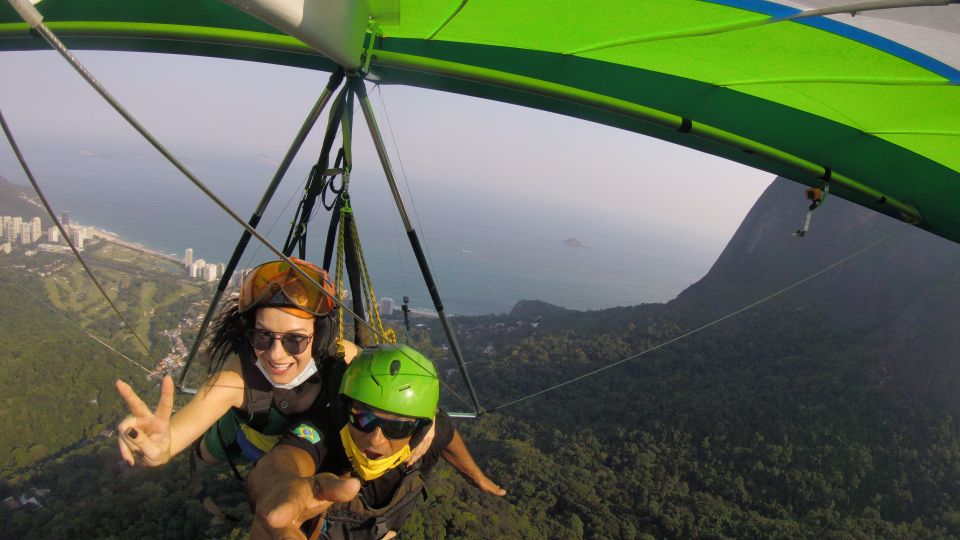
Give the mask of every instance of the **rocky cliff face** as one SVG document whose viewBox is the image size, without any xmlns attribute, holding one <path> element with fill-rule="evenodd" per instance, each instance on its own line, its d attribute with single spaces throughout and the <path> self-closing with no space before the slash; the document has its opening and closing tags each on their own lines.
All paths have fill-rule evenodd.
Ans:
<svg viewBox="0 0 960 540">
<path fill-rule="evenodd" d="M 761 196 L 708 274 L 671 302 L 667 309 L 684 311 L 692 309 L 719 316 L 779 290 L 821 270 L 879 241 L 881 242 L 778 299 L 796 305 L 799 325 L 805 317 L 816 317 L 844 329 L 859 333 L 878 358 L 877 373 L 886 384 L 921 398 L 946 404 L 956 413 L 960 413 L 960 245 L 832 196 L 814 213 L 812 227 L 803 239 L 792 235 L 803 223 L 806 211 L 802 185 L 778 178 Z"/>
</svg>

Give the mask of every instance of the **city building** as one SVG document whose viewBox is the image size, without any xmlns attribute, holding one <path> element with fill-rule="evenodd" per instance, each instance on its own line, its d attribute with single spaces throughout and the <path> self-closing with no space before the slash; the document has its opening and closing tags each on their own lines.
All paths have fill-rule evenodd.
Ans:
<svg viewBox="0 0 960 540">
<path fill-rule="evenodd" d="M 11 242 L 15 242 L 18 236 L 19 226 L 15 225 L 12 218 L 4 221 L 3 233 L 3 237 L 5 241 Z"/>
<path fill-rule="evenodd" d="M 72 242 L 77 250 L 82 250 L 84 245 L 84 239 L 82 231 L 79 229 L 73 229 L 71 233 L 71 238 Z"/>
<path fill-rule="evenodd" d="M 62 224 L 65 228 L 70 226 L 71 222 L 70 221 L 70 212 L 68 211 L 63 211 L 61 215 L 61 222 Z"/>
<path fill-rule="evenodd" d="M 205 265 L 206 267 L 206 261 L 203 259 L 198 259 L 192 263 L 189 267 L 189 271 L 188 273 L 191 278 L 202 278 L 202 270 Z"/>
<path fill-rule="evenodd" d="M 58 244 L 60 241 L 60 233 L 58 227 L 50 227 L 47 231 L 47 239 L 49 243 L 54 244 Z"/>
<path fill-rule="evenodd" d="M 10 242 L 15 243 L 20 243 L 22 236 L 22 228 L 23 222 L 21 217 L 17 216 L 13 216 L 10 222 L 9 227 L 10 234 L 7 237 Z"/>
<path fill-rule="evenodd" d="M 188 247 L 185 251 L 184 262 L 185 267 L 190 267 L 193 263 L 193 249 Z"/>
<path fill-rule="evenodd" d="M 30 225 L 31 232 L 30 235 L 30 243 L 35 243 L 39 241 L 42 236 L 42 225 L 41 221 L 39 217 L 36 217 L 31 220 Z"/>
<path fill-rule="evenodd" d="M 212 264 L 208 264 L 203 267 L 202 272 L 202 280 L 209 282 L 215 281 L 218 277 L 217 269 L 217 265 Z"/>
<path fill-rule="evenodd" d="M 380 310 L 381 316 L 391 316 L 395 307 L 395 299 L 388 297 L 381 297 L 380 302 Z"/>
<path fill-rule="evenodd" d="M 32 228 L 30 222 L 25 222 L 20 225 L 19 237 L 19 241 L 20 245 L 30 245 L 32 242 Z"/>
</svg>

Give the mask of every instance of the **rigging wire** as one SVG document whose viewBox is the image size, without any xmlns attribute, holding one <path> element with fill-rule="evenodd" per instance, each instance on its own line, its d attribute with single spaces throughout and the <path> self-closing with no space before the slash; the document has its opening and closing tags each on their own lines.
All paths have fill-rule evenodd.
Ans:
<svg viewBox="0 0 960 540">
<path fill-rule="evenodd" d="M 299 185 L 299 189 L 293 191 L 287 201 L 268 228 L 264 236 L 269 237 L 279 222 L 282 216 L 286 214 L 286 212 L 298 195 L 300 193 L 305 189 L 306 184 L 309 179 L 309 173 Z M 252 253 L 248 254 L 244 259 L 244 265 L 249 265 L 257 256 L 262 248 L 262 244 L 257 244 L 254 248 Z"/>
<path fill-rule="evenodd" d="M 58 314 L 68 322 L 74 325 L 92 339 L 129 362 L 143 370 L 149 374 L 153 374 L 153 371 L 147 368 L 138 362 L 132 359 L 112 346 L 93 334 L 81 325 L 53 306 L 16 281 L 11 279 L 6 280 L 12 283 L 33 298 L 33 299 L 49 308 L 52 311 Z"/>
<path fill-rule="evenodd" d="M 630 356 L 544 389 L 514 400 L 501 404 L 486 411 L 490 413 L 513 405 L 573 383 L 660 349 L 697 333 L 762 304 L 807 282 L 837 267 L 895 236 L 904 232 L 910 225 L 908 224 L 891 233 L 814 273 L 765 297 L 699 327 Z"/>
<path fill-rule="evenodd" d="M 149 143 L 207 197 L 229 216 L 279 258 L 290 264 L 291 268 L 347 313 L 356 321 L 370 329 L 372 333 L 383 341 L 386 341 L 385 337 L 368 322 L 348 307 L 338 298 L 327 291 L 324 287 L 296 265 L 290 258 L 247 223 L 196 176 L 144 127 L 85 67 L 76 57 L 42 21 L 42 18 L 31 23 L 31 28 L 47 41 L 91 86 L 119 114 Z M 394 344 L 387 344 L 426 372 L 431 372 L 419 362 Z M 450 389 L 449 385 L 440 380 L 441 384 Z"/>
<path fill-rule="evenodd" d="M 393 141 L 395 150 L 401 170 L 401 174 L 407 187 L 408 197 L 410 197 L 418 223 L 422 231 L 422 225 L 416 210 L 415 204 L 412 199 L 412 194 L 407 183 L 402 158 L 399 153 L 399 149 L 386 108 L 382 93 L 382 88 L 378 85 L 376 87 L 380 97 L 380 102 L 381 108 L 387 121 L 387 127 Z M 408 297 L 409 286 L 401 254 L 401 242 L 397 220 L 393 219 L 391 223 L 393 227 L 395 244 L 398 255 L 397 260 L 399 268 L 402 286 L 401 286 L 404 297 Z"/>
<path fill-rule="evenodd" d="M 416 228 L 411 222 L 397 184 L 395 175 L 383 137 L 377 122 L 367 90 L 362 81 L 355 79 L 350 84 L 354 91 L 359 97 L 362 106 L 364 119 L 370 132 L 376 150 L 397 208 L 402 220 L 428 290 L 455 359 L 461 367 L 460 372 L 468 390 L 476 412 L 474 416 L 481 414 L 483 409 L 466 369 L 462 367 L 463 357 L 452 323 L 445 313 L 441 297 L 423 249 L 418 238 Z"/>
<path fill-rule="evenodd" d="M 0 109 L 0 125 L 29 181 L 38 195 L 46 211 L 75 256 L 89 277 L 117 315 L 123 324 L 144 349 L 145 355 L 149 358 L 150 348 L 138 334 L 132 325 L 127 321 L 94 274 L 81 255 L 61 223 L 60 223 L 27 163 Z"/>
<path fill-rule="evenodd" d="M 474 406 L 470 402 L 459 393 L 457 392 L 447 383 L 438 375 L 438 379 L 442 385 L 446 388 L 446 390 L 452 394 L 457 398 L 464 404 L 471 408 Z"/>
<path fill-rule="evenodd" d="M 299 185 L 300 189 L 292 193 L 283 207 L 266 230 L 265 236 L 269 237 L 282 217 L 295 199 L 298 193 L 302 191 L 306 183 L 307 178 Z M 244 269 L 249 267 L 259 254 L 261 248 L 261 244 L 256 244 L 252 251 L 247 253 L 238 268 Z M 203 337 L 198 335 L 196 339 L 200 339 Z M 221 386 L 214 384 L 210 386 Z M 218 301 L 218 306 L 221 304 Z"/>
<path fill-rule="evenodd" d="M 423 233 L 424 237 L 421 243 L 426 254 L 430 266 L 435 267 L 426 237 L 426 232 L 423 226 L 405 170 L 402 156 L 400 152 L 399 145 L 394 132 L 382 93 L 382 85 L 377 85 L 376 87 L 380 97 L 381 110 L 383 111 L 387 124 L 387 130 L 390 134 L 394 146 L 395 152 L 399 165 L 402 178 L 406 188 L 409 201 L 419 228 Z M 435 281 L 439 283 L 438 277 L 434 277 Z"/>
<path fill-rule="evenodd" d="M 326 86 L 307 115 L 270 181 L 249 221 L 250 226 L 254 228 L 258 225 L 264 214 L 279 185 L 307 137 L 334 90 L 342 81 L 344 74 L 343 69 L 337 69 L 330 77 Z M 252 235 L 244 229 L 225 267 L 216 289 L 201 322 L 192 346 L 183 366 L 178 383 L 182 391 L 188 392 L 185 381 L 189 368 L 195 358 L 208 326 L 231 279 Z"/>
</svg>

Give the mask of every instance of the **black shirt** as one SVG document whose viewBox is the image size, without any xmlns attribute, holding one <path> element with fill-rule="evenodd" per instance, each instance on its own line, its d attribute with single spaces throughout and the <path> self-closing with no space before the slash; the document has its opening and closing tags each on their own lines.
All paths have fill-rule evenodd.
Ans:
<svg viewBox="0 0 960 540">
<path fill-rule="evenodd" d="M 282 437 L 278 444 L 293 446 L 304 450 L 311 456 L 315 465 L 314 473 L 327 472 L 339 475 L 352 471 L 352 467 L 345 453 L 339 432 L 345 424 L 338 422 L 303 420 L 293 422 L 293 429 Z M 376 508 L 381 507 L 389 502 L 404 475 L 406 465 L 401 465 L 388 471 L 383 475 L 373 480 L 363 483 L 361 491 L 368 504 Z M 447 414 L 440 410 L 435 419 L 435 436 L 427 451 L 417 464 L 423 474 L 427 474 L 439 461 L 443 450 L 451 443 L 455 427 Z"/>
</svg>

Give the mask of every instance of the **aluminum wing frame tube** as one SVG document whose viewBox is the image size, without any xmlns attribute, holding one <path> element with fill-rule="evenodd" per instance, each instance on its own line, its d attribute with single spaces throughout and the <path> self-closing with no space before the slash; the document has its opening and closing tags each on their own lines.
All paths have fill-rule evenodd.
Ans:
<svg viewBox="0 0 960 540">
<path fill-rule="evenodd" d="M 322 112 L 326 107 L 333 93 L 342 82 L 346 73 L 341 69 L 337 69 L 331 76 L 326 86 L 305 120 L 268 186 L 248 223 L 251 228 L 256 229 L 278 186 Z M 210 322 L 236 268 L 252 236 L 249 231 L 244 230 L 219 282 L 218 287 L 209 305 L 176 386 L 182 391 L 191 392 L 184 386 L 187 373 L 198 352 Z"/>
<path fill-rule="evenodd" d="M 362 111 L 370 132 L 401 218 L 422 274 L 427 286 L 445 333 L 478 415 L 483 412 L 475 390 L 464 363 L 462 353 L 453 328 L 444 310 L 441 298 L 416 232 L 409 218 L 393 172 L 382 136 L 379 129 L 362 79 L 356 78 L 349 82 L 359 99 Z"/>
</svg>

